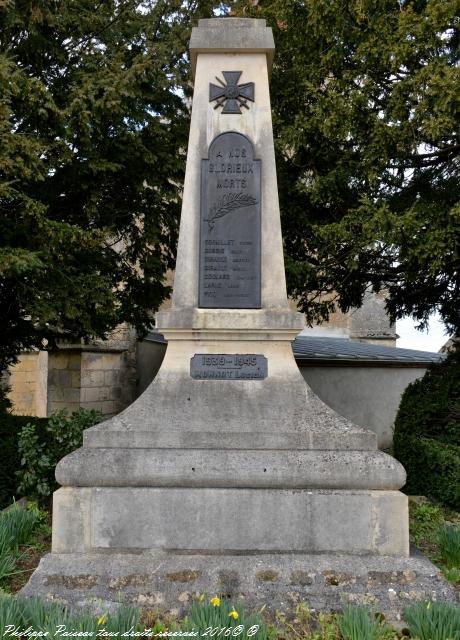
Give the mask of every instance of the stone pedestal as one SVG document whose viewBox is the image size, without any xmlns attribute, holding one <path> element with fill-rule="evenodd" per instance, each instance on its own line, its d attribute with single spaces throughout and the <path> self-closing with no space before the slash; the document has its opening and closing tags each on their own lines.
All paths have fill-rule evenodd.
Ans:
<svg viewBox="0 0 460 640">
<path fill-rule="evenodd" d="M 25 593 L 40 591 L 75 602 L 68 594 L 79 585 L 78 576 L 90 576 L 91 585 L 133 586 L 139 604 L 147 582 L 155 592 L 156 571 L 166 563 L 170 575 L 197 570 L 202 579 L 192 589 L 219 591 L 215 577 L 230 557 L 244 555 L 246 559 L 230 561 L 248 568 L 265 567 L 265 554 L 272 554 L 268 565 L 283 565 L 280 554 L 289 554 L 290 572 L 309 572 L 316 561 L 312 554 L 347 554 L 355 557 L 362 573 L 372 557 L 396 557 L 409 569 L 407 498 L 398 490 L 405 482 L 405 472 L 397 461 L 377 450 L 376 434 L 353 425 L 322 403 L 306 385 L 294 361 L 290 343 L 303 327 L 302 315 L 289 310 L 286 292 L 268 84 L 269 70 L 274 48 L 271 31 L 262 20 L 204 19 L 193 32 L 190 46 L 195 70 L 195 87 L 172 308 L 157 315 L 157 323 L 169 344 L 158 376 L 139 399 L 119 415 L 86 431 L 83 447 L 60 461 L 55 474 L 62 487 L 54 495 L 52 554 L 43 563 Z M 146 576 L 132 581 L 123 572 L 133 554 L 141 554 Z M 163 600 L 180 596 L 161 590 Z M 101 587 L 96 596 L 106 598 L 108 593 Z M 266 596 L 277 590 L 275 581 Z M 198 375 L 192 368 L 198 357 Z"/>
</svg>

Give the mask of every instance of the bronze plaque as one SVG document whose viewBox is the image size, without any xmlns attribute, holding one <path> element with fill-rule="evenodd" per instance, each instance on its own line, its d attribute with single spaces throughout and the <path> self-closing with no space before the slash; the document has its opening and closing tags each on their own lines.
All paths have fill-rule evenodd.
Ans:
<svg viewBox="0 0 460 640">
<path fill-rule="evenodd" d="M 205 308 L 261 308 L 261 160 L 255 160 L 253 146 L 250 140 L 241 133 L 227 132 L 216 137 L 209 147 L 209 159 L 202 159 L 201 181 L 200 263 L 199 268 L 199 306 Z"/>
<path fill-rule="evenodd" d="M 192 378 L 200 380 L 262 380 L 266 378 L 268 374 L 268 364 L 265 356 L 257 354 L 196 354 L 191 358 L 190 367 L 190 374 Z"/>
</svg>

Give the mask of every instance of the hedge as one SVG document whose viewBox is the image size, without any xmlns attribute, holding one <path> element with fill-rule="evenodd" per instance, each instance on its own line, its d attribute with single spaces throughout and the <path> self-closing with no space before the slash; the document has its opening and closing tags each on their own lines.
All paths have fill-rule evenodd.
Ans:
<svg viewBox="0 0 460 640">
<path fill-rule="evenodd" d="M 422 495 L 429 496 L 444 504 L 460 510 L 460 447 L 440 442 L 430 438 L 421 438 L 408 438 L 406 443 L 411 452 L 406 452 L 404 464 L 408 473 L 408 479 L 404 489 L 406 493 L 413 495 Z"/>
<path fill-rule="evenodd" d="M 457 348 L 444 362 L 433 365 L 428 369 L 424 377 L 409 385 L 403 395 L 395 423 L 394 442 L 394 455 L 405 467 L 408 475 L 405 489 L 406 493 L 430 496 L 444 504 L 460 510 L 460 349 Z"/>
</svg>

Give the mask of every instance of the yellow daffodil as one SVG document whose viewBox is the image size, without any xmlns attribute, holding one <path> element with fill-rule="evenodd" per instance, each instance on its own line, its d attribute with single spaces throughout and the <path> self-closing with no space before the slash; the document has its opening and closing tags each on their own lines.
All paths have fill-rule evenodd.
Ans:
<svg viewBox="0 0 460 640">
<path fill-rule="evenodd" d="M 237 620 L 239 617 L 239 615 L 237 611 L 233 608 L 230 612 L 229 615 L 229 617 L 231 617 L 235 620 Z"/>
<path fill-rule="evenodd" d="M 210 601 L 211 604 L 215 607 L 221 606 L 220 605 L 221 602 L 219 597 L 215 596 Z"/>
<path fill-rule="evenodd" d="M 107 614 L 105 614 L 101 616 L 97 619 L 97 625 L 102 625 L 107 623 L 108 618 Z"/>
</svg>

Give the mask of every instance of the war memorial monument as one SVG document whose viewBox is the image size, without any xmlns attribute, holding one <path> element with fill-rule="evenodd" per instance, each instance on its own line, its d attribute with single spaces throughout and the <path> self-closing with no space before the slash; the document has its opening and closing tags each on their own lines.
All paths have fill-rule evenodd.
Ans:
<svg viewBox="0 0 460 640">
<path fill-rule="evenodd" d="M 195 83 L 177 261 L 171 309 L 157 314 L 157 325 L 169 343 L 160 373 L 139 399 L 117 416 L 85 431 L 83 447 L 61 460 L 55 472 L 61 487 L 54 495 L 52 553 L 45 557 L 23 592 L 61 600 L 76 607 L 93 603 L 116 604 L 119 600 L 162 610 L 180 610 L 198 593 L 244 598 L 248 607 L 262 604 L 282 608 L 304 600 L 313 607 L 339 607 L 342 602 L 363 602 L 395 614 L 412 599 L 452 597 L 436 568 L 422 557 L 409 557 L 407 497 L 400 491 L 406 476 L 399 462 L 377 449 L 377 435 L 354 425 L 331 410 L 308 388 L 295 363 L 290 343 L 304 326 L 303 317 L 289 308 L 286 291 L 268 81 L 274 52 L 273 35 L 263 20 L 226 18 L 200 21 L 192 33 L 190 47 Z"/>
</svg>

